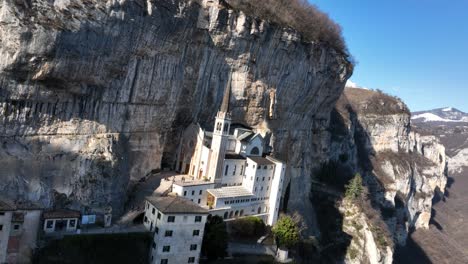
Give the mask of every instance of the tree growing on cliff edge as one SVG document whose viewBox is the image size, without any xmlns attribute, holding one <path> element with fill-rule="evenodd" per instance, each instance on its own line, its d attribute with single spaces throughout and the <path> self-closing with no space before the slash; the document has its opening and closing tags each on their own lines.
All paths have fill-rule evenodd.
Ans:
<svg viewBox="0 0 468 264">
<path fill-rule="evenodd" d="M 346 185 L 345 190 L 345 198 L 347 198 L 353 200 L 354 200 L 360 197 L 364 190 L 364 188 L 362 182 L 362 178 L 360 174 L 358 172 L 352 180 Z"/>
<path fill-rule="evenodd" d="M 278 247 L 292 248 L 298 243 L 300 239 L 301 225 L 301 221 L 300 216 L 296 215 L 292 217 L 287 215 L 281 215 L 279 219 L 272 229 L 272 233 L 274 234 L 276 242 Z"/>
</svg>

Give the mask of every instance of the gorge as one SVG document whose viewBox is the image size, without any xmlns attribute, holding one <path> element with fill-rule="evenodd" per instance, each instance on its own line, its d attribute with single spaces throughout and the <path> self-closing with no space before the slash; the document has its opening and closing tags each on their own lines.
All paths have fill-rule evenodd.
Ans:
<svg viewBox="0 0 468 264">
<path fill-rule="evenodd" d="M 28 1 L 7 0 L 0 3 L 0 180 L 0 194 L 15 200 L 31 200 L 48 207 L 65 207 L 74 209 L 112 207 L 115 217 L 120 215 L 134 184 L 144 177 L 174 167 L 176 149 L 182 132 L 189 123 L 211 124 L 221 103 L 228 76 L 232 71 L 232 94 L 230 101 L 233 121 L 252 128 L 267 139 L 273 156 L 287 163 L 288 190 L 283 203 L 288 213 L 299 212 L 307 225 L 305 236 L 323 237 L 336 231 L 323 226 L 316 212 L 323 207 L 311 187 L 316 182 L 339 189 L 356 173 L 360 172 L 369 191 L 369 211 L 357 209 L 356 205 L 342 203 L 338 210 L 343 217 L 340 227 L 346 235 L 344 254 L 336 257 L 350 263 L 393 263 L 393 244 L 404 244 L 410 230 L 428 227 L 434 193 L 445 190 L 447 165 L 444 148 L 435 137 L 411 132 L 409 111 L 402 101 L 376 91 L 344 87 L 354 70 L 349 54 L 320 41 L 307 41 L 294 29 L 249 16 L 241 11 L 231 9 L 227 2 L 215 0 L 186 1 L 144 0 L 98 1 L 57 0 L 53 1 L 38 0 Z M 339 187 L 319 178 L 321 169 L 331 164 L 344 172 Z M 345 223 L 362 223 L 362 228 L 356 228 Z"/>
</svg>

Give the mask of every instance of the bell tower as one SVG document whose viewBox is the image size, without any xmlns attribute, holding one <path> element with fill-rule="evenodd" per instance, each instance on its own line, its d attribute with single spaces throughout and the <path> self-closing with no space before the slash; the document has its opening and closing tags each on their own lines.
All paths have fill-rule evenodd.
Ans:
<svg viewBox="0 0 468 264">
<path fill-rule="evenodd" d="M 231 122 L 231 115 L 229 111 L 230 90 L 231 86 L 231 77 L 232 73 L 230 73 L 229 78 L 224 91 L 222 104 L 220 109 L 217 113 L 214 126 L 213 135 L 211 146 L 211 150 L 212 150 L 210 162 L 209 173 L 211 179 L 215 184 L 215 188 L 221 187 L 221 183 L 223 175 L 224 162 L 228 140 Z"/>
</svg>

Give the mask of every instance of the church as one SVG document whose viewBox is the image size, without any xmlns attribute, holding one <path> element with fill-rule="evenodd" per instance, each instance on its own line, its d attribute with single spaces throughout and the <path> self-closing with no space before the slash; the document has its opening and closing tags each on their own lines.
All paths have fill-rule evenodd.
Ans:
<svg viewBox="0 0 468 264">
<path fill-rule="evenodd" d="M 284 182 L 286 164 L 266 154 L 265 147 L 265 141 L 262 135 L 244 127 L 231 127 L 231 115 L 229 111 L 230 89 L 231 78 L 229 80 L 224 91 L 222 104 L 216 116 L 213 131 L 207 131 L 197 124 L 191 124 L 183 133 L 177 156 L 176 170 L 184 174 L 183 180 L 174 182 L 172 186 L 172 191 L 181 197 L 188 199 L 209 210 L 210 215 L 218 215 L 226 220 L 229 220 L 248 215 L 261 217 L 267 225 L 272 225 L 277 221 Z"/>
</svg>

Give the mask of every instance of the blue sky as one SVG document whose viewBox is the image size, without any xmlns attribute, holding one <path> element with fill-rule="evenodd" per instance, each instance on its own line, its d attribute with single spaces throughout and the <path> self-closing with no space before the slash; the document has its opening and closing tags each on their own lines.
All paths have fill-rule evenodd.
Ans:
<svg viewBox="0 0 468 264">
<path fill-rule="evenodd" d="M 394 0 L 390 1 L 362 0 L 357 1 L 343 0 L 309 0 L 342 26 L 344 36 L 350 51 L 358 63 L 351 80 L 361 86 L 381 89 L 393 95 L 401 97 L 408 105 L 412 111 L 424 110 L 448 106 L 452 106 L 468 113 L 468 0 Z"/>
</svg>

